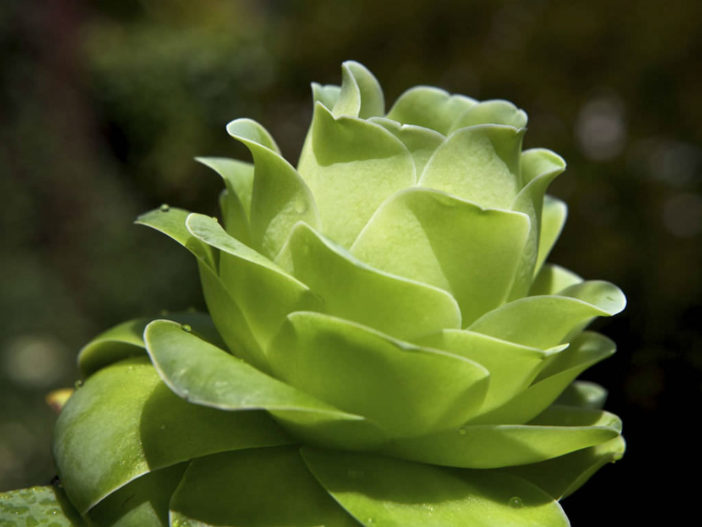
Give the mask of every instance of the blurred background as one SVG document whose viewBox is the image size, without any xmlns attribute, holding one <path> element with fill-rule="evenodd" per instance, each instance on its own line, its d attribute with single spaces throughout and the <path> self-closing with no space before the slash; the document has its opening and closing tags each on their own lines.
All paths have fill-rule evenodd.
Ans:
<svg viewBox="0 0 702 527">
<path fill-rule="evenodd" d="M 390 103 L 408 86 L 430 84 L 478 98 L 509 98 L 531 116 L 525 147 L 545 146 L 565 156 L 570 168 L 550 189 L 570 205 L 569 221 L 551 259 L 589 278 L 607 279 L 621 286 L 630 301 L 625 313 L 595 326 L 619 343 L 618 354 L 583 375 L 611 390 L 607 408 L 623 417 L 629 449 L 623 460 L 602 470 L 564 505 L 574 525 L 654 525 L 655 514 L 665 511 L 669 520 L 695 505 L 696 490 L 680 479 L 699 458 L 699 441 L 695 431 L 702 400 L 702 170 L 702 2 L 614 1 L 487 1 L 407 0 L 394 10 L 391 2 L 311 0 L 307 1 L 3 0 L 0 9 L 0 278 L 0 490 L 49 482 L 53 474 L 49 449 L 54 416 L 43 400 L 49 390 L 73 384 L 77 378 L 74 358 L 81 345 L 109 325 L 138 316 L 202 306 L 195 266 L 186 253 L 162 236 L 132 224 L 136 215 L 164 202 L 213 215 L 221 182 L 192 159 L 197 155 L 247 156 L 223 129 L 228 120 L 243 116 L 256 119 L 271 131 L 289 160 L 295 163 L 311 114 L 309 82 L 339 83 L 341 61 L 352 58 L 363 62 L 379 77 Z"/>
</svg>

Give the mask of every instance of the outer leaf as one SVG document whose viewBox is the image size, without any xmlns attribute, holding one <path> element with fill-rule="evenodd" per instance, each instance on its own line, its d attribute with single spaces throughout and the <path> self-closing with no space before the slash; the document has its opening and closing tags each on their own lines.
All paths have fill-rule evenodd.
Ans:
<svg viewBox="0 0 702 527">
<path fill-rule="evenodd" d="M 558 398 L 555 403 L 560 405 L 573 406 L 592 409 L 601 409 L 604 405 L 607 395 L 607 390 L 596 383 L 584 381 L 576 381 L 569 385 L 566 389 Z"/>
<path fill-rule="evenodd" d="M 281 253 L 280 262 L 323 300 L 326 313 L 366 325 L 402 340 L 410 341 L 445 328 L 460 328 L 460 310 L 453 297 L 446 292 L 432 286 L 399 277 L 370 267 L 322 237 L 305 224 L 299 224 L 292 233 L 288 243 Z"/>
<path fill-rule="evenodd" d="M 254 176 L 254 168 L 252 164 L 232 159 L 213 157 L 200 157 L 195 159 L 218 173 L 222 178 L 225 184 L 226 190 L 223 209 L 225 226 L 230 234 L 244 243 L 251 244 L 250 221 L 250 215 Z"/>
<path fill-rule="evenodd" d="M 421 437 L 395 440 L 384 449 L 388 454 L 410 460 L 439 465 L 469 468 L 495 468 L 540 462 L 605 442 L 619 435 L 622 424 L 616 416 L 605 412 L 566 407 L 555 407 L 541 414 L 537 420 L 525 425 L 467 425 L 457 430 L 446 431 Z"/>
<path fill-rule="evenodd" d="M 254 182 L 251 202 L 250 225 L 253 245 L 269 257 L 274 257 L 282 246 L 292 226 L 299 221 L 305 221 L 315 226 L 319 222 L 315 203 L 310 190 L 292 166 L 281 157 L 271 137 L 259 123 L 249 119 L 237 119 L 227 124 L 227 130 L 230 135 L 244 144 L 250 151 L 254 160 Z"/>
<path fill-rule="evenodd" d="M 264 409 L 269 411 L 281 422 L 296 433 L 314 441 L 349 447 L 377 445 L 382 439 L 378 430 L 362 417 L 341 411 L 267 375 L 216 347 L 182 330 L 178 325 L 168 321 L 155 321 L 148 326 L 145 333 L 145 339 L 150 356 L 159 373 L 169 387 L 177 394 L 195 404 L 230 411 Z"/>
<path fill-rule="evenodd" d="M 144 354 L 143 332 L 146 325 L 155 318 L 141 318 L 125 322 L 107 330 L 96 337 L 81 349 L 78 356 L 78 365 L 83 376 L 88 376 L 103 367 L 123 359 Z M 169 313 L 160 317 L 190 326 L 192 331 L 202 338 L 217 345 L 221 345 L 221 340 L 209 316 L 201 313 Z"/>
<path fill-rule="evenodd" d="M 571 494 L 581 486 L 596 472 L 607 463 L 613 463 L 622 457 L 626 448 L 624 440 L 620 435 L 607 442 L 563 456 L 539 463 L 504 469 L 505 471 L 519 476 L 535 484 L 547 492 L 556 499 L 562 499 Z"/>
<path fill-rule="evenodd" d="M 191 526 L 272 527 L 290 526 L 301 527 L 309 526 L 350 527 L 358 525 L 319 485 L 309 472 L 300 457 L 297 448 L 265 448 L 226 453 L 194 460 L 188 469 L 182 483 L 174 495 L 171 504 L 171 520 L 174 525 L 185 527 Z"/>
<path fill-rule="evenodd" d="M 537 264 L 534 271 L 538 272 L 542 264 L 547 258 L 554 245 L 561 233 L 567 217 L 567 205 L 562 201 L 547 194 L 544 199 L 542 214 Z"/>
<path fill-rule="evenodd" d="M 540 349 L 523 346 L 471 331 L 463 330 L 446 330 L 421 341 L 426 345 L 447 351 L 474 361 L 486 368 L 490 376 L 489 387 L 480 411 L 484 413 L 504 404 L 526 388 L 536 377 L 542 369 L 547 358 L 565 349 L 567 345 L 559 346 L 545 351 Z"/>
<path fill-rule="evenodd" d="M 152 470 L 172 465 L 194 457 L 221 451 L 254 446 L 286 444 L 289 440 L 264 413 L 231 414 L 189 404 L 170 392 L 161 382 L 157 374 L 145 358 L 135 358 L 115 364 L 96 373 L 71 397 L 59 416 L 55 431 L 54 453 L 59 473 L 71 502 L 83 513 L 108 495 L 132 480 Z M 104 452 L 119 452 L 114 456 L 106 456 Z M 170 325 L 180 328 L 179 324 L 168 321 Z"/>
<path fill-rule="evenodd" d="M 414 162 L 410 153 L 400 140 L 380 125 L 367 121 L 346 117 L 335 118 L 323 104 L 317 102 L 308 139 L 302 153 L 298 170 L 313 192 L 318 206 L 323 232 L 336 242 L 346 247 L 350 246 L 362 228 L 382 201 L 393 193 L 412 185 L 416 182 Z"/>
<path fill-rule="evenodd" d="M 182 463 L 177 465 L 145 474 L 113 493 L 88 512 L 91 527 L 165 527 L 169 526 L 168 515 L 170 498 L 176 487 L 180 482 L 187 463 Z"/>
<path fill-rule="evenodd" d="M 484 208 L 494 208 L 509 209 L 521 186 L 520 177 L 519 160 L 523 131 L 509 126 L 497 125 L 479 125 L 461 129 L 451 134 L 437 150 L 427 164 L 419 181 L 420 186 L 433 188 L 472 202 Z"/>
<path fill-rule="evenodd" d="M 583 280 L 580 276 L 569 270 L 560 266 L 552 264 L 543 265 L 533 282 L 529 291 L 529 296 L 548 295 L 554 295 L 559 293 L 568 287 L 583 282 Z"/>
<path fill-rule="evenodd" d="M 472 106 L 462 113 L 460 117 L 452 124 L 451 132 L 466 127 L 484 124 L 497 124 L 511 126 L 515 128 L 525 128 L 527 123 L 527 114 L 508 101 L 504 100 L 491 100 L 481 102 Z"/>
<path fill-rule="evenodd" d="M 195 238 L 188 230 L 185 222 L 190 212 L 178 209 L 161 210 L 157 209 L 139 217 L 137 223 L 150 227 L 167 235 L 188 249 L 197 258 L 204 295 L 208 310 L 219 333 L 226 343 L 230 351 L 256 365 L 265 369 L 265 362 L 260 347 L 253 334 L 249 323 L 239 306 L 220 279 L 217 273 L 218 254 L 208 245 Z"/>
<path fill-rule="evenodd" d="M 461 95 L 452 95 L 445 91 L 434 87 L 418 86 L 405 91 L 397 100 L 387 115 L 388 118 L 404 124 L 409 124 L 431 129 L 446 135 L 453 129 L 454 121 L 468 109 L 477 103 L 474 99 Z"/>
<path fill-rule="evenodd" d="M 493 472 L 475 472 L 459 474 L 435 467 L 370 454 L 333 452 L 303 448 L 303 458 L 314 475 L 333 497 L 363 525 L 370 527 L 404 527 L 408 526 L 445 527 L 464 525 L 474 527 L 508 526 L 513 527 L 547 527 L 568 526 L 568 521 L 557 503 L 538 489 L 520 478 Z"/>
<path fill-rule="evenodd" d="M 463 326 L 505 302 L 514 280 L 518 263 L 529 233 L 529 220 L 526 215 L 509 211 L 489 210 L 434 190 L 414 188 L 398 193 L 384 203 L 365 227 L 351 248 L 351 253 L 362 261 L 381 270 L 444 289 L 452 294 L 460 306 Z"/>
<path fill-rule="evenodd" d="M 367 417 L 392 436 L 416 435 L 439 429 L 458 425 L 476 413 L 485 395 L 488 384 L 488 372 L 482 366 L 462 357 L 411 345 L 398 341 L 359 325 L 317 313 L 292 313 L 281 332 L 272 343 L 269 356 L 273 370 L 279 378 L 341 409 Z"/>
<path fill-rule="evenodd" d="M 313 94 L 313 103 L 319 102 L 323 104 L 327 109 L 332 110 L 340 95 L 341 91 L 341 87 L 337 85 L 323 85 L 313 82 L 311 86 Z"/>
<path fill-rule="evenodd" d="M 603 281 L 589 281 L 573 285 L 561 291 L 559 295 L 532 296 L 513 301 L 485 314 L 470 326 L 470 330 L 529 346 L 547 348 L 557 345 L 582 328 L 596 316 L 611 316 L 621 311 L 625 306 L 626 300 L 620 289 L 611 283 Z"/>
<path fill-rule="evenodd" d="M 186 221 L 187 228 L 199 241 L 220 250 L 220 277 L 234 300 L 241 309 L 257 340 L 263 348 L 284 320 L 286 315 L 291 311 L 318 308 L 320 302 L 312 294 L 307 286 L 288 274 L 267 258 L 228 235 L 215 219 L 199 214 L 191 214 Z"/>
<path fill-rule="evenodd" d="M 585 332 L 574 340 L 568 348 L 554 357 L 546 365 L 532 385 L 523 392 L 504 405 L 477 417 L 473 422 L 488 423 L 519 423 L 526 422 L 532 419 L 553 403 L 575 378 L 586 369 L 598 362 L 612 355 L 616 348 L 611 340 L 599 334 L 591 332 Z"/>
<path fill-rule="evenodd" d="M 339 96 L 333 108 L 334 117 L 346 116 L 366 119 L 384 114 L 384 96 L 380 85 L 372 73 L 360 63 L 353 61 L 347 61 L 342 64 L 342 84 Z"/>
<path fill-rule="evenodd" d="M 85 523 L 63 494 L 57 487 L 43 486 L 10 491 L 0 494 L 0 525 L 10 527 L 48 525 L 55 527 L 84 527 Z"/>
</svg>

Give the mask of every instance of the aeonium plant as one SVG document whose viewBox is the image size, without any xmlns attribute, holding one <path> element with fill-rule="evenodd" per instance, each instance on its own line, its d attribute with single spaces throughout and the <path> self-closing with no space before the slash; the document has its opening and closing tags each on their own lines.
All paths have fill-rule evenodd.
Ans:
<svg viewBox="0 0 702 527">
<path fill-rule="evenodd" d="M 222 177 L 221 220 L 167 206 L 145 214 L 136 221 L 170 236 L 196 257 L 208 313 L 183 313 L 156 320 L 133 320 L 106 331 L 82 349 L 77 360 L 85 382 L 66 402 L 56 423 L 54 451 L 60 485 L 9 492 L 0 497 L 0 515 L 7 522 L 49 518 L 58 525 L 201 526 L 568 526 L 559 500 L 576 490 L 603 464 L 620 458 L 624 450 L 620 419 L 600 409 L 606 392 L 595 384 L 575 380 L 582 371 L 615 352 L 612 340 L 584 329 L 594 317 L 615 315 L 626 305 L 622 291 L 606 281 L 585 281 L 571 271 L 545 261 L 565 222 L 566 205 L 544 192 L 566 163 L 546 149 L 522 150 L 527 115 L 506 100 L 479 101 L 423 85 L 406 91 L 386 113 L 383 93 L 375 77 L 358 62 L 345 62 L 340 86 L 313 85 L 314 114 L 297 169 L 282 157 L 271 135 L 256 121 L 237 118 L 226 130 L 249 149 L 254 163 L 218 158 L 199 159 Z"/>
</svg>

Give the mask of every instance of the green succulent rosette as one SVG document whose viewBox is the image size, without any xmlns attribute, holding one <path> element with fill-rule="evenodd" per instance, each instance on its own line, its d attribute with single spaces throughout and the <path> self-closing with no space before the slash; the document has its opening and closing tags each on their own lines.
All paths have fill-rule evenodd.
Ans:
<svg viewBox="0 0 702 527">
<path fill-rule="evenodd" d="M 141 216 L 137 222 L 165 233 L 196 256 L 209 315 L 193 313 L 127 322 L 100 335 L 79 353 L 79 367 L 87 379 L 63 407 L 56 427 L 54 449 L 62 489 L 43 489 L 67 515 L 67 524 L 208 526 L 568 526 L 558 500 L 576 490 L 598 468 L 624 454 L 620 419 L 600 409 L 606 393 L 600 386 L 575 380 L 585 369 L 615 352 L 612 341 L 584 328 L 596 317 L 614 315 L 626 305 L 622 292 L 609 282 L 585 281 L 572 272 L 545 261 L 565 222 L 566 204 L 545 194 L 548 184 L 566 168 L 563 159 L 547 149 L 522 150 L 527 115 L 506 100 L 478 101 L 427 86 L 406 90 L 386 114 L 383 92 L 374 76 L 359 63 L 343 63 L 341 87 L 313 85 L 314 115 L 297 168 L 284 159 L 269 132 L 253 120 L 237 118 L 226 130 L 249 149 L 254 163 L 221 158 L 199 159 L 223 178 L 222 220 L 166 206 Z M 0 514 L 19 499 L 17 492 L 0 498 Z"/>
</svg>

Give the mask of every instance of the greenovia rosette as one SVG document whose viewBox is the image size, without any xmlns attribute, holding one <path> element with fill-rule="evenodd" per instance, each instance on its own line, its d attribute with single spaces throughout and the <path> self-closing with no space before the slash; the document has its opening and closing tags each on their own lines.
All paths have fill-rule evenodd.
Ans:
<svg viewBox="0 0 702 527">
<path fill-rule="evenodd" d="M 272 136 L 253 119 L 236 119 L 226 127 L 230 135 L 249 149 L 253 163 L 222 158 L 198 159 L 222 177 L 221 220 L 167 206 L 142 215 L 136 222 L 165 233 L 195 255 L 209 314 L 189 313 L 130 321 L 105 332 L 81 350 L 78 361 L 86 382 L 67 401 L 56 424 L 54 452 L 62 488 L 35 488 L 55 500 L 68 522 L 100 525 L 325 526 L 568 526 L 558 500 L 574 491 L 603 464 L 620 458 L 624 450 L 620 419 L 600 409 L 606 392 L 595 384 L 574 380 L 583 370 L 614 353 L 612 340 L 584 329 L 594 317 L 615 315 L 625 307 L 625 297 L 617 287 L 605 281 L 585 281 L 567 269 L 545 262 L 566 218 L 566 204 L 545 194 L 549 183 L 566 168 L 563 159 L 547 149 L 521 149 L 528 116 L 505 100 L 478 101 L 425 85 L 409 89 L 386 111 L 383 93 L 377 79 L 358 62 L 345 62 L 340 86 L 313 84 L 314 114 L 297 167 L 284 160 Z M 22 505 L 17 491 L 2 496 L 2 508 Z"/>
</svg>

